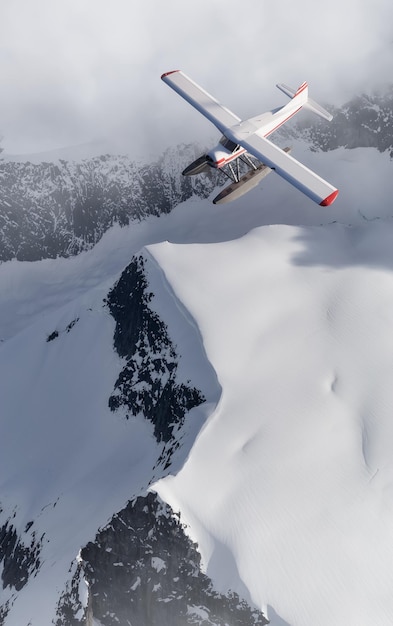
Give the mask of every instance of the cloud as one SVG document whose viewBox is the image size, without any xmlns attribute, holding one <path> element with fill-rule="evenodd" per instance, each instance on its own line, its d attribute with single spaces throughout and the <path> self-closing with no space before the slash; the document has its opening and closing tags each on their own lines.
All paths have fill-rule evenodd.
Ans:
<svg viewBox="0 0 393 626">
<path fill-rule="evenodd" d="M 9 153 L 39 151 L 108 137 L 135 149 L 160 150 L 169 142 L 214 136 L 215 131 L 159 80 L 162 71 L 181 68 L 243 118 L 281 103 L 281 96 L 273 87 L 278 80 L 297 86 L 307 78 L 315 99 L 338 104 L 357 92 L 370 90 L 389 80 L 393 53 L 390 0 L 347 0 L 344 9 L 342 1 L 331 0 L 329 4 L 316 6 L 313 0 L 284 0 L 280 4 L 263 0 L 200 0 L 196 3 L 173 0 L 162 2 L 137 2 L 133 0 L 55 0 L 2 0 L 0 11 L 0 36 L 2 43 L 0 62 L 0 134 L 4 136 L 3 145 Z"/>
</svg>

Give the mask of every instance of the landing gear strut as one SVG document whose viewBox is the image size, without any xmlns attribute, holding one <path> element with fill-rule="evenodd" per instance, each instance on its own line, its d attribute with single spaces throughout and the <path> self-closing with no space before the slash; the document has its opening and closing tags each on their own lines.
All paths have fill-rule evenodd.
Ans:
<svg viewBox="0 0 393 626">
<path fill-rule="evenodd" d="M 247 155 L 243 155 L 236 160 L 236 170 L 231 163 L 229 164 L 220 170 L 233 182 L 224 189 L 213 199 L 213 204 L 222 204 L 237 199 L 257 185 L 262 179 L 273 170 L 266 165 L 259 162 L 256 166 L 253 161 Z M 249 169 L 245 174 L 241 175 L 238 162 L 240 159 L 248 165 Z M 292 150 L 288 147 L 283 150 L 288 153 Z"/>
<path fill-rule="evenodd" d="M 238 183 L 240 180 L 242 175 L 240 171 L 240 160 L 248 166 L 250 170 L 256 170 L 258 166 L 256 165 L 248 155 L 244 154 L 239 157 L 232 163 L 230 163 L 220 169 L 221 172 L 226 176 L 234 183 Z"/>
</svg>

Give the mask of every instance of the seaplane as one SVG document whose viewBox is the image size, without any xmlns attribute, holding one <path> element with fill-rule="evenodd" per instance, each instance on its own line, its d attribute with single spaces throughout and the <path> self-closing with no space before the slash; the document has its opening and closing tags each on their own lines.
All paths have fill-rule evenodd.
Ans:
<svg viewBox="0 0 393 626">
<path fill-rule="evenodd" d="M 214 198 L 213 203 L 220 204 L 237 199 L 257 185 L 267 174 L 274 171 L 318 204 L 325 207 L 331 205 L 335 200 L 339 192 L 335 187 L 291 156 L 289 147 L 282 149 L 267 138 L 302 109 L 307 109 L 328 121 L 332 120 L 332 115 L 308 96 L 308 83 L 305 82 L 296 90 L 281 83 L 276 86 L 291 99 L 289 103 L 246 120 L 242 120 L 180 70 L 174 70 L 162 74 L 161 79 L 210 121 L 215 125 L 222 135 L 219 143 L 188 166 L 181 174 L 187 176 L 196 175 L 207 171 L 211 168 L 218 169 L 232 182 Z"/>
</svg>

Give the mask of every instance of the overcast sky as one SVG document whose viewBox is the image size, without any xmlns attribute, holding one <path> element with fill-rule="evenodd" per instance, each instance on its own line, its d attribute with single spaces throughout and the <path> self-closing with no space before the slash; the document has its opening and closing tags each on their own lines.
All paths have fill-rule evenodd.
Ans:
<svg viewBox="0 0 393 626">
<path fill-rule="evenodd" d="M 160 80 L 161 73 L 173 69 L 182 69 L 241 117 L 252 116 L 285 102 L 285 97 L 275 87 L 276 81 L 295 86 L 308 79 L 312 96 L 323 103 L 340 104 L 356 92 L 369 91 L 384 83 L 393 82 L 393 0 L 331 0 L 322 4 L 311 0 L 196 0 L 0 0 L 0 132 L 3 148 L 10 153 L 30 153 L 102 139 L 111 139 L 139 150 L 160 150 L 169 143 L 215 134 L 214 129 Z"/>
</svg>

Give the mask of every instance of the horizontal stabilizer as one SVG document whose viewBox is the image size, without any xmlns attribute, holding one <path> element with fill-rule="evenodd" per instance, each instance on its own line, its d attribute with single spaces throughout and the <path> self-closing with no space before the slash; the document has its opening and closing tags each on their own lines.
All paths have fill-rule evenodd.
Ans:
<svg viewBox="0 0 393 626">
<path fill-rule="evenodd" d="M 284 93 L 290 98 L 292 98 L 295 96 L 296 92 L 297 91 L 288 86 L 282 83 L 278 83 L 276 86 Z"/>
<path fill-rule="evenodd" d="M 320 105 L 313 100 L 309 98 L 304 106 L 304 108 L 305 108 L 320 116 L 328 121 L 332 121 L 333 117 L 329 112 Z"/>
</svg>

